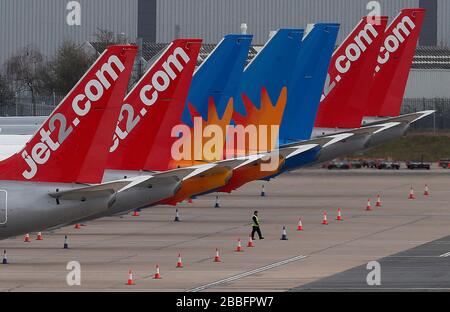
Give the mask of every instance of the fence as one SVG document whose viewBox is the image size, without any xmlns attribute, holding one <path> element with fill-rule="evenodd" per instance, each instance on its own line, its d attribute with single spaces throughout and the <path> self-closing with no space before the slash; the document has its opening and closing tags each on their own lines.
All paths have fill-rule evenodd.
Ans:
<svg viewBox="0 0 450 312">
<path fill-rule="evenodd" d="M 426 110 L 434 110 L 437 112 L 432 116 L 419 121 L 412 126 L 413 130 L 446 131 L 450 130 L 450 99 L 405 99 L 402 108 L 402 114 L 406 114 Z M 14 99 L 5 103 L 0 103 L 0 116 L 33 116 L 33 105 L 30 97 L 17 97 Z M 41 116 L 49 115 L 54 109 L 58 103 L 62 100 L 63 96 L 57 95 L 51 96 L 40 96 L 36 98 L 36 115 Z"/>
<path fill-rule="evenodd" d="M 0 103 L 0 116 L 33 116 L 33 106 L 31 97 L 17 97 L 11 100 L 6 102 Z M 35 98 L 36 114 L 38 116 L 45 116 L 49 115 L 63 98 L 64 96 L 54 95 L 52 96 L 39 96 Z"/>
</svg>

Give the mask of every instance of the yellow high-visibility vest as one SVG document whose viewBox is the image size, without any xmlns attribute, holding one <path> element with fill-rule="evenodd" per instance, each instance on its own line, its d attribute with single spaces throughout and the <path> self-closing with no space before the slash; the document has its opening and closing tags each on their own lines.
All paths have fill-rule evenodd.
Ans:
<svg viewBox="0 0 450 312">
<path fill-rule="evenodd" d="M 254 219 L 255 217 L 257 222 L 254 221 L 252 217 L 253 222 L 253 226 L 258 227 L 259 227 L 259 220 L 257 216 L 255 215 L 253 215 Z"/>
</svg>

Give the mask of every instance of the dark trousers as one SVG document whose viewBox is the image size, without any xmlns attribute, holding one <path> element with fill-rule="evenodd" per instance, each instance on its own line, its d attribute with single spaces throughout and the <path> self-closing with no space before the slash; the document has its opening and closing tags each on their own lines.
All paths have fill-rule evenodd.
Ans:
<svg viewBox="0 0 450 312">
<path fill-rule="evenodd" d="M 255 233 L 255 231 L 258 235 L 259 239 L 263 238 L 262 237 L 262 234 L 260 229 L 261 228 L 257 226 L 253 226 L 251 235 L 252 239 L 254 239 Z"/>
</svg>

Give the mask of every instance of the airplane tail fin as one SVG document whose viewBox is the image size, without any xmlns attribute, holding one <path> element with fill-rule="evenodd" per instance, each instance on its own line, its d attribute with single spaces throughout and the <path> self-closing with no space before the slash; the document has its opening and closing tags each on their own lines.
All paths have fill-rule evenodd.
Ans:
<svg viewBox="0 0 450 312">
<path fill-rule="evenodd" d="M 292 65 L 295 61 L 301 49 L 304 30 L 300 29 L 279 29 L 266 43 L 256 56 L 245 68 L 238 94 L 234 98 L 233 122 L 237 130 L 241 127 L 248 129 L 255 127 L 261 130 L 267 128 L 267 133 L 258 138 L 244 139 L 245 143 L 239 143 L 245 137 L 236 133 L 227 133 L 227 144 L 224 149 L 226 158 L 236 155 L 242 156 L 257 151 L 261 152 L 275 148 L 277 142 L 273 142 L 278 133 L 278 128 L 281 122 L 286 103 L 286 88 L 293 74 L 294 69 Z M 254 144 L 258 141 L 257 148 Z"/>
<path fill-rule="evenodd" d="M 192 115 L 191 111 L 196 111 L 203 120 L 207 120 L 208 114 L 208 103 L 213 101 L 220 119 L 224 113 L 229 99 L 235 95 L 239 86 L 253 36 L 247 35 L 230 34 L 225 36 L 222 40 L 208 56 L 196 71 L 193 77 L 183 114 L 183 121 L 187 126 L 192 126 Z"/>
<path fill-rule="evenodd" d="M 283 144 L 294 141 L 309 139 L 311 135 L 328 69 L 339 29 L 339 24 L 334 24 L 323 23 L 316 24 L 309 34 L 304 38 L 302 47 L 297 59 L 296 63 L 291 66 L 295 67 L 294 75 L 287 89 L 287 102 L 280 129 L 279 141 Z"/>
<path fill-rule="evenodd" d="M 107 168 L 119 170 L 140 170 L 147 169 L 156 170 L 166 162 L 170 156 L 171 144 L 170 140 L 172 127 L 180 123 L 184 105 L 189 89 L 201 45 L 202 39 L 176 39 L 162 52 L 160 56 L 128 94 L 123 101 L 122 107 L 110 152 Z"/>
<path fill-rule="evenodd" d="M 393 117 L 399 115 L 413 58 L 423 23 L 426 10 L 421 8 L 404 8 L 386 30 L 385 39 L 380 52 L 375 70 L 375 74 L 369 96 L 369 103 L 364 116 L 375 117 Z"/>
<path fill-rule="evenodd" d="M 252 60 L 246 67 L 243 74 L 239 91 L 239 96 L 234 97 L 234 109 L 235 113 L 233 117 L 236 123 L 243 122 L 248 118 L 255 119 L 251 115 L 256 113 L 254 109 L 259 109 L 263 105 L 262 100 L 262 88 L 266 91 L 274 104 L 281 93 L 282 88 L 287 86 L 293 74 L 293 60 L 296 60 L 301 48 L 304 30 L 300 29 L 279 29 L 266 43 L 262 49 Z M 254 107 L 249 107 L 249 101 L 251 101 Z"/>
<path fill-rule="evenodd" d="M 378 55 L 382 44 L 387 23 L 387 17 L 363 17 L 356 27 L 333 54 L 315 124 L 315 127 L 322 128 L 357 128 L 361 126 L 368 99 L 371 84 L 367 82 L 372 81 Z"/>
<path fill-rule="evenodd" d="M 97 183 L 101 182 L 107 159 L 109 147 L 122 100 L 126 92 L 134 61 L 137 50 L 137 46 L 123 45 L 117 45 L 108 47 L 47 119 L 36 133 L 21 151 L 0 163 L 0 180 L 15 180 L 39 182 L 77 183 Z"/>
</svg>

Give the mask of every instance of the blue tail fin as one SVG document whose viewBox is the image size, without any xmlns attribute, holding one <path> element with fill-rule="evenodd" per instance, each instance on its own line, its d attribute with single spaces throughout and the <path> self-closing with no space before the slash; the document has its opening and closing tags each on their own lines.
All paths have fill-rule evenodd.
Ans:
<svg viewBox="0 0 450 312">
<path fill-rule="evenodd" d="M 339 30 L 339 24 L 320 23 L 315 25 L 311 32 L 303 39 L 302 48 L 295 63 L 294 75 L 288 87 L 287 96 L 287 102 L 280 128 L 280 133 L 279 138 L 280 144 L 309 139 L 313 129 L 322 92 L 325 82 L 327 73 Z"/>
<path fill-rule="evenodd" d="M 226 35 L 207 58 L 196 71 L 193 77 L 188 97 L 183 114 L 183 122 L 192 127 L 192 117 L 188 106 L 191 105 L 206 121 L 208 114 L 208 101 L 213 98 L 219 117 L 223 114 L 229 99 L 235 95 L 239 86 L 253 36 L 249 35 Z"/>
<path fill-rule="evenodd" d="M 243 74 L 239 95 L 234 98 L 234 111 L 242 116 L 245 116 L 250 113 L 243 100 L 242 95 L 246 96 L 253 104 L 258 110 L 261 105 L 261 89 L 265 88 L 272 102 L 275 103 L 283 87 L 286 87 L 293 73 L 293 68 L 292 63 L 296 60 L 301 48 L 303 35 L 304 31 L 300 29 L 279 29 L 267 42 L 263 48 L 251 62 L 247 66 Z"/>
</svg>

